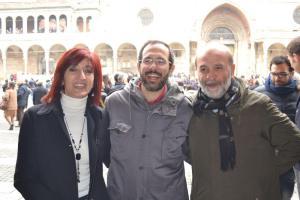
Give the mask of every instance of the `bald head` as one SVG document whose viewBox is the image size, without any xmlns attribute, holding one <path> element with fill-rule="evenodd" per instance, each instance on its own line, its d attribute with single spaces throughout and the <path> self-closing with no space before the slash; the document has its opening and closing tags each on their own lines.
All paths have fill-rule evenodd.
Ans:
<svg viewBox="0 0 300 200">
<path fill-rule="evenodd" d="M 197 60 L 202 57 L 206 54 L 212 53 L 219 54 L 219 55 L 227 57 L 228 61 L 228 63 L 232 65 L 233 63 L 233 57 L 231 52 L 229 48 L 226 46 L 220 43 L 216 42 L 208 42 L 203 48 L 199 48 L 197 51 L 195 61 L 195 65 L 197 69 Z"/>
<path fill-rule="evenodd" d="M 232 77 L 233 77 L 235 66 L 233 63 L 233 58 L 231 53 L 229 49 L 224 45 L 217 43 L 209 43 L 203 48 L 197 52 L 197 56 L 195 61 L 196 69 L 201 90 L 209 97 L 214 99 L 218 99 L 222 97 L 226 92 L 230 86 Z"/>
</svg>

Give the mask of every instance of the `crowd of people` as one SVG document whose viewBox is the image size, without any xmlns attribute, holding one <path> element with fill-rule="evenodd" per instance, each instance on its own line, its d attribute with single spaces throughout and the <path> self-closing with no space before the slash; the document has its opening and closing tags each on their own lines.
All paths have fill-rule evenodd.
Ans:
<svg viewBox="0 0 300 200">
<path fill-rule="evenodd" d="M 233 56 L 228 48 L 223 44 L 211 42 L 197 52 L 195 64 L 197 80 L 183 74 L 173 74 L 175 67 L 173 50 L 164 41 L 154 40 L 147 41 L 139 51 L 137 67 L 139 75 L 135 75 L 118 72 L 111 77 L 102 73 L 99 57 L 94 53 L 82 48 L 73 48 L 65 52 L 59 60 L 49 89 L 44 88 L 39 82 L 33 89 L 28 83 L 19 83 L 16 91 L 14 82 L 8 81 L 6 85 L 4 99 L 13 102 L 4 113 L 10 127 L 13 123 L 14 113 L 18 113 L 20 128 L 17 160 L 13 184 L 25 199 L 131 200 L 135 199 L 154 200 L 239 200 L 243 199 L 270 200 L 291 200 L 295 182 L 300 188 L 300 114 L 297 109 L 300 91 L 299 82 L 295 75 L 300 72 L 300 36 L 291 41 L 287 48 L 290 56 L 276 56 L 270 61 L 270 75 L 261 82 L 259 76 L 253 75 L 248 81 L 243 77 L 236 77 Z M 184 161 L 192 166 L 192 190 L 189 198 L 184 170 Z M 20 96 L 28 97 L 31 92 L 35 106 L 26 109 L 26 103 L 22 102 Z M 108 167 L 107 183 L 105 183 L 102 171 L 103 163 Z M 36 91 L 40 91 L 39 95 L 32 95 Z"/>
</svg>

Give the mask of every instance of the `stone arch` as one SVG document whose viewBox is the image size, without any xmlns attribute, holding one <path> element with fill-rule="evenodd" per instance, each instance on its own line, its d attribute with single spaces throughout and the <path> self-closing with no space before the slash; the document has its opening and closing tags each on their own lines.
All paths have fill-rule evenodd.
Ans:
<svg viewBox="0 0 300 200">
<path fill-rule="evenodd" d="M 283 44 L 279 43 L 273 43 L 275 44 L 271 44 L 268 49 L 268 60 L 267 67 L 269 70 L 269 65 L 273 57 L 283 55 L 283 56 L 287 56 L 288 54 L 286 47 Z"/>
<path fill-rule="evenodd" d="M 12 45 L 8 47 L 6 51 L 6 64 L 7 68 L 6 73 L 9 74 L 24 74 L 24 66 L 23 51 L 20 47 L 15 45 Z"/>
<path fill-rule="evenodd" d="M 89 49 L 87 45 L 80 43 L 77 44 L 73 47 L 80 48 L 84 48 Z"/>
<path fill-rule="evenodd" d="M 28 48 L 28 58 L 27 69 L 28 73 L 33 74 L 46 74 L 46 69 L 45 54 L 45 50 L 39 45 L 33 45 Z"/>
<path fill-rule="evenodd" d="M 175 71 L 187 71 L 188 73 L 188 69 L 186 70 L 183 69 L 187 67 L 185 64 L 186 56 L 186 51 L 183 45 L 177 42 L 172 42 L 174 43 L 169 44 L 170 48 L 173 50 L 175 57 L 175 63 L 174 63 L 176 67 L 175 66 Z"/>
<path fill-rule="evenodd" d="M 116 71 L 120 71 L 127 72 L 136 73 L 137 71 L 137 50 L 135 46 L 133 44 L 129 43 L 124 43 L 119 46 L 117 56 L 117 66 L 115 66 Z"/>
<path fill-rule="evenodd" d="M 101 62 L 103 69 L 107 69 L 109 68 L 111 69 L 113 65 L 113 50 L 111 46 L 105 43 L 100 43 L 102 44 L 99 44 L 95 47 L 94 52 L 100 57 L 101 61 Z"/>
<path fill-rule="evenodd" d="M 228 46 L 231 50 L 233 54 L 234 58 L 234 62 L 239 66 L 243 66 L 243 68 L 236 68 L 236 74 L 246 74 L 253 70 L 252 69 L 250 58 L 250 50 L 251 46 L 250 39 L 250 26 L 246 17 L 242 11 L 238 8 L 228 3 L 223 4 L 218 6 L 211 11 L 205 18 L 202 25 L 201 36 L 201 41 L 207 42 L 211 40 L 218 40 L 222 43 Z M 219 34 L 219 37 L 212 38 L 212 33 Z M 223 37 L 227 34 L 231 34 L 231 37 Z"/>
<path fill-rule="evenodd" d="M 61 55 L 67 50 L 63 45 L 59 44 L 57 44 L 53 45 L 50 49 L 49 62 L 49 74 L 53 74 L 56 66 L 56 64 Z"/>
</svg>

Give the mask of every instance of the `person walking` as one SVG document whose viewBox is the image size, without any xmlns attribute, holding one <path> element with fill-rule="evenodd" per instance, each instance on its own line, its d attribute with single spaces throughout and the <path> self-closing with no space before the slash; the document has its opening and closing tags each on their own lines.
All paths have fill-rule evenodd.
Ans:
<svg viewBox="0 0 300 200">
<path fill-rule="evenodd" d="M 12 81 L 8 83 L 8 87 L 7 88 L 3 99 L 6 101 L 6 108 L 4 111 L 4 116 L 6 120 L 9 124 L 9 130 L 13 130 L 14 128 L 14 120 L 16 116 L 17 108 L 17 93 L 15 89 L 15 82 L 12 82 Z"/>
<path fill-rule="evenodd" d="M 300 158 L 300 131 L 286 114 L 282 113 L 272 101 L 265 95 L 251 90 L 246 87 L 242 80 L 234 76 L 235 69 L 232 53 L 225 45 L 217 43 L 210 43 L 197 53 L 195 62 L 200 88 L 193 103 L 194 113 L 189 125 L 189 144 L 193 178 L 192 183 L 191 200 L 260 200 L 281 200 L 279 185 L 279 176 L 289 170 Z"/>
<path fill-rule="evenodd" d="M 178 86 L 169 81 L 169 77 L 174 69 L 174 55 L 168 44 L 161 41 L 153 40 L 145 43 L 142 47 L 139 53 L 137 65 L 140 77 L 133 80 L 122 90 L 116 91 L 107 97 L 105 105 L 109 115 L 110 121 L 109 125 L 111 145 L 111 163 L 109 168 L 107 182 L 109 195 L 112 200 L 134 200 L 138 199 L 175 200 L 188 200 L 188 193 L 184 170 L 184 161 L 187 155 L 187 129 L 190 118 L 193 113 L 188 100 Z"/>
<path fill-rule="evenodd" d="M 22 195 L 26 199 L 59 200 L 109 200 L 102 172 L 102 163 L 109 165 L 109 151 L 110 147 L 108 129 L 108 118 L 106 112 L 99 107 L 100 97 L 100 93 L 102 85 L 102 74 L 100 61 L 97 55 L 84 48 L 72 48 L 64 53 L 58 62 L 55 70 L 53 83 L 49 92 L 42 100 L 43 103 L 32 107 L 27 110 L 24 115 L 23 122 L 20 129 L 17 159 L 14 180 L 14 186 Z"/>
<path fill-rule="evenodd" d="M 27 108 L 28 102 L 28 98 L 31 92 L 31 91 L 25 82 L 20 82 L 19 87 L 18 85 L 17 96 L 17 103 L 18 107 L 17 110 L 17 114 L 18 126 L 20 126 L 22 122 L 24 114 L 24 110 Z"/>
</svg>

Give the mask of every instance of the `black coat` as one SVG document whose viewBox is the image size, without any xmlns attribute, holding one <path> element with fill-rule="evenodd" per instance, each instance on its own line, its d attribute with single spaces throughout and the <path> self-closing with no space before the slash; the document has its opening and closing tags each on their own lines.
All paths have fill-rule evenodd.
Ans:
<svg viewBox="0 0 300 200">
<path fill-rule="evenodd" d="M 48 105 L 42 104 L 34 106 L 27 110 L 24 116 L 20 131 L 18 149 L 18 153 L 14 181 L 14 185 L 25 199 L 36 200 L 74 200 L 78 199 L 78 192 L 76 176 L 76 167 L 73 150 L 67 129 L 64 122 L 62 109 L 59 101 L 58 103 Z M 106 112 L 97 107 L 87 104 L 86 112 L 88 132 L 89 158 L 90 160 L 90 183 L 89 200 L 109 200 L 102 173 L 102 162 L 109 166 L 109 152 L 110 146 L 109 139 L 109 135 L 107 131 L 108 119 Z"/>
<path fill-rule="evenodd" d="M 34 89 L 33 90 L 32 94 L 33 98 L 33 105 L 36 105 L 41 104 L 41 98 L 45 95 L 46 95 L 48 91 L 45 87 L 41 86 L 38 86 Z"/>
</svg>

